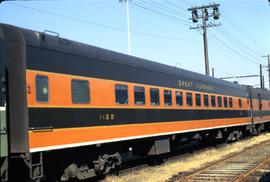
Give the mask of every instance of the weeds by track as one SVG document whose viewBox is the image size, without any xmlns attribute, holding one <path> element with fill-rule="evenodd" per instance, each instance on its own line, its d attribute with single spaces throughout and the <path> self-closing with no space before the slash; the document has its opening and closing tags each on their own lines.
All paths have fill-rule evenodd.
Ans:
<svg viewBox="0 0 270 182">
<path fill-rule="evenodd" d="M 244 149 L 243 151 L 227 156 L 227 157 L 194 171 L 186 174 L 179 174 L 172 177 L 169 181 L 184 181 L 186 182 L 191 181 L 193 182 L 202 181 L 259 181 L 262 174 L 263 176 L 262 170 L 266 172 L 267 168 L 269 167 L 270 161 L 270 140 L 268 140 L 263 142 Z M 258 175 L 259 171 L 260 175 Z"/>
<path fill-rule="evenodd" d="M 157 157 L 155 156 L 141 157 L 137 157 L 134 159 L 123 162 L 123 166 L 121 167 L 119 171 L 112 175 L 113 176 L 121 177 L 131 173 L 136 173 L 136 171 L 142 170 L 146 169 L 150 167 L 150 168 L 161 165 L 162 164 L 171 162 L 179 160 L 184 160 L 191 155 L 196 155 L 196 153 L 202 152 L 211 149 L 222 147 L 228 144 L 220 143 L 209 143 L 205 144 L 195 141 L 185 145 L 180 146 L 177 150 L 171 153 L 161 155 Z"/>
</svg>

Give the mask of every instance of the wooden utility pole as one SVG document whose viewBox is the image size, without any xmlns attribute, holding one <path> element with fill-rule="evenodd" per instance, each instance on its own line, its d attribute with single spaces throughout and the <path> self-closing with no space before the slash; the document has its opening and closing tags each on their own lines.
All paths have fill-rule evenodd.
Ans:
<svg viewBox="0 0 270 182">
<path fill-rule="evenodd" d="M 205 72 L 207 76 L 210 76 L 209 65 L 208 51 L 207 34 L 207 28 L 222 25 L 219 23 L 220 24 L 207 23 L 209 17 L 213 17 L 214 21 L 215 20 L 219 19 L 220 14 L 218 8 L 221 5 L 213 3 L 205 6 L 201 6 L 188 8 L 189 9 L 187 10 L 192 12 L 192 18 L 193 23 L 197 23 L 200 17 L 201 20 L 202 18 L 202 25 L 198 25 L 195 27 L 190 27 L 190 29 L 202 29 L 203 31 L 204 49 L 205 68 Z M 213 9 L 209 15 L 208 11 L 211 7 Z M 200 15 L 198 14 L 198 10 L 202 11 L 201 12 Z"/>
<path fill-rule="evenodd" d="M 263 82 L 262 69 L 262 64 L 260 64 L 260 81 L 261 89 L 263 89 Z"/>
<path fill-rule="evenodd" d="M 206 75 L 210 76 L 209 75 L 209 63 L 208 50 L 207 35 L 206 20 L 205 16 L 204 18 L 205 15 L 203 15 L 203 33 L 204 47 L 204 51 L 205 65 L 205 69 Z"/>
<path fill-rule="evenodd" d="M 268 78 L 269 86 L 268 87 L 270 91 L 270 55 L 268 54 L 267 53 L 268 67 Z"/>
<path fill-rule="evenodd" d="M 266 56 L 262 56 L 262 57 L 266 57 L 268 61 L 268 66 L 266 66 L 267 68 L 268 73 L 268 77 L 269 81 L 268 79 L 269 83 L 269 91 L 270 89 L 270 56 L 268 53 Z"/>
</svg>

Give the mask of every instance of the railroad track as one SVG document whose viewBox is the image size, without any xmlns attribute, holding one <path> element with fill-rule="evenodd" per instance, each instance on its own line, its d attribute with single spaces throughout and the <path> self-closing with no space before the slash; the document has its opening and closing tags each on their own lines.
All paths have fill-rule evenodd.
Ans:
<svg viewBox="0 0 270 182">
<path fill-rule="evenodd" d="M 176 175 L 169 179 L 169 181 L 183 181 L 187 182 L 190 181 L 195 182 L 200 181 L 233 181 L 237 182 L 244 181 L 259 181 L 262 175 L 268 171 L 269 174 L 270 158 L 270 141 L 266 141 L 261 143 L 245 149 L 239 153 L 230 155 L 225 158 L 210 164 L 204 167 L 192 172 L 184 174 L 180 173 Z"/>
<path fill-rule="evenodd" d="M 134 171 L 140 169 L 146 168 L 150 166 L 157 166 L 162 163 L 167 163 L 171 161 L 182 160 L 188 156 L 192 154 L 202 152 L 210 149 L 217 148 L 224 146 L 226 144 L 221 143 L 209 144 L 206 146 L 199 142 L 193 142 L 193 143 L 186 145 L 180 146 L 182 147 L 172 153 L 166 154 L 164 154 L 157 158 L 152 157 L 140 157 L 139 160 L 130 161 L 124 164 L 124 168 L 123 166 L 118 172 L 118 176 L 124 175 Z"/>
</svg>

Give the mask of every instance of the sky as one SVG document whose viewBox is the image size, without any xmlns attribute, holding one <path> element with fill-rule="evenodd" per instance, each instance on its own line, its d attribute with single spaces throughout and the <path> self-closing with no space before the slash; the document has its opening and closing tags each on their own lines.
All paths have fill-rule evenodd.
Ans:
<svg viewBox="0 0 270 182">
<path fill-rule="evenodd" d="M 219 20 L 214 20 L 210 17 L 207 23 L 221 24 L 220 26 L 207 28 L 210 69 L 215 68 L 215 77 L 219 78 L 236 76 L 255 75 L 259 75 L 259 64 L 263 64 L 263 72 L 265 79 L 265 85 L 268 89 L 268 79 L 267 58 L 261 57 L 270 53 L 270 6 L 268 0 L 217 0 L 213 1 L 207 0 L 129 0 L 131 55 L 174 66 L 204 74 L 205 73 L 202 30 L 190 28 L 201 24 L 201 21 L 194 23 L 190 20 L 191 12 L 187 11 L 188 8 L 215 3 L 220 4 L 219 10 L 221 14 Z M 126 2 L 117 0 L 52 0 L 14 1 L 5 1 L 0 4 L 0 22 L 38 31 L 43 32 L 47 30 L 59 33 L 60 37 L 66 38 L 103 48 L 126 54 L 128 54 L 127 11 Z M 253 78 L 231 79 L 227 81 L 237 81 L 241 84 L 246 84 L 258 87 L 260 83 L 258 76 Z M 209 8 L 209 12 L 213 11 Z"/>
</svg>

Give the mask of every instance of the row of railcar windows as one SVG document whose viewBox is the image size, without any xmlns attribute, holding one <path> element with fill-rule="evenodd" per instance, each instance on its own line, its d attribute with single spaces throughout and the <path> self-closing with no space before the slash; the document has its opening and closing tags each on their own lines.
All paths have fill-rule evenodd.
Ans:
<svg viewBox="0 0 270 182">
<path fill-rule="evenodd" d="M 209 100 L 209 95 L 207 94 L 202 94 L 196 93 L 195 96 L 195 105 L 198 106 L 202 106 L 202 99 L 200 98 L 203 98 L 203 102 L 205 107 L 209 107 L 211 102 L 211 106 L 214 107 L 219 106 L 217 107 L 222 107 L 222 104 L 225 108 L 229 107 L 232 108 L 233 106 L 233 100 L 231 97 L 227 97 L 217 96 L 217 104 L 216 101 L 216 96 L 212 95 L 210 97 L 210 103 Z M 128 104 L 128 86 L 126 85 L 117 84 L 115 85 L 116 103 L 119 104 Z M 137 105 L 141 105 L 145 104 L 145 88 L 143 87 L 138 86 L 134 86 L 134 103 Z M 160 105 L 160 101 L 159 97 L 160 93 L 158 88 L 150 88 L 150 101 L 151 105 Z M 166 89 L 163 91 L 164 103 L 167 107 L 173 105 L 172 100 L 172 91 L 170 90 L 166 90 Z M 179 106 L 183 105 L 183 92 L 179 91 L 175 91 L 175 101 L 177 106 Z M 193 106 L 193 94 L 190 92 L 186 92 L 186 104 L 189 106 Z M 238 104 L 239 108 L 242 108 L 242 100 L 238 98 Z"/>
<path fill-rule="evenodd" d="M 90 103 L 90 86 L 89 81 L 83 80 L 71 79 L 71 87 L 72 103 L 77 104 L 85 104 Z M 195 96 L 195 106 L 202 106 L 202 97 L 203 101 L 205 107 L 209 107 L 211 102 L 211 107 L 222 107 L 222 104 L 226 108 L 228 107 L 233 108 L 233 101 L 231 97 L 229 97 L 229 104 L 228 101 L 228 97 L 225 97 L 217 96 L 217 104 L 216 101 L 216 96 L 212 95 L 210 97 L 210 104 L 209 101 L 209 95 L 196 93 Z M 49 102 L 49 81 L 47 76 L 37 75 L 36 78 L 36 100 L 39 102 Z M 117 104 L 128 104 L 128 86 L 121 84 L 115 84 L 115 98 Z M 141 86 L 134 86 L 134 103 L 137 105 L 145 105 L 145 88 Z M 157 88 L 150 88 L 150 101 L 151 105 L 156 105 L 156 106 L 160 105 L 160 90 Z M 164 104 L 167 106 L 173 106 L 172 99 L 172 91 L 165 89 L 163 92 L 164 100 Z M 175 101 L 177 106 L 183 106 L 183 92 L 179 91 L 175 91 Z M 186 104 L 189 106 L 193 106 L 193 94 L 190 92 L 186 92 Z M 238 99 L 239 108 L 242 108 L 242 100 Z"/>
</svg>

